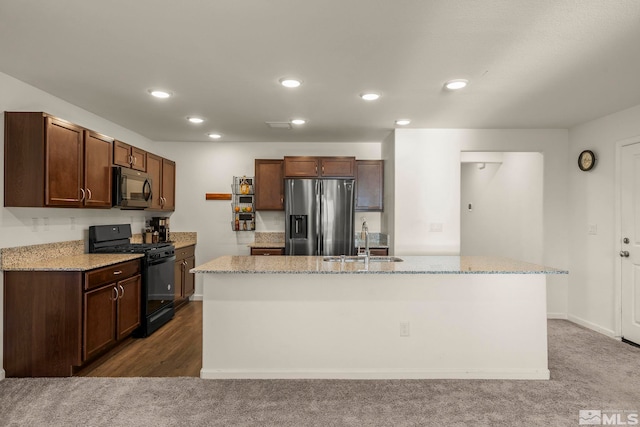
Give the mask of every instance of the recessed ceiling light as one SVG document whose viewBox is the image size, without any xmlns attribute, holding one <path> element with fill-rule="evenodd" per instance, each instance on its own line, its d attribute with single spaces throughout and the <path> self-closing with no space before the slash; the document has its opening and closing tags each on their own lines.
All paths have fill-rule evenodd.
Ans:
<svg viewBox="0 0 640 427">
<path fill-rule="evenodd" d="M 215 133 L 215 132 L 213 133 L 209 133 L 207 134 L 210 138 L 215 139 L 219 139 L 223 136 L 219 133 Z"/>
<path fill-rule="evenodd" d="M 187 117 L 187 120 L 192 123 L 196 124 L 200 124 L 204 122 L 204 119 L 203 119 L 199 117 Z"/>
<path fill-rule="evenodd" d="M 167 91 L 154 89 L 150 89 L 149 92 L 151 95 L 157 98 L 165 99 L 171 97 L 172 95 L 172 93 Z"/>
<path fill-rule="evenodd" d="M 306 120 L 302 119 L 295 119 L 291 120 L 291 123 L 295 125 L 302 125 L 306 123 Z"/>
<path fill-rule="evenodd" d="M 279 80 L 279 81 L 282 85 L 288 88 L 296 88 L 300 86 L 302 82 L 300 80 L 289 78 L 283 78 Z"/>
<path fill-rule="evenodd" d="M 404 126 L 410 124 L 411 120 L 407 119 L 399 119 L 395 121 L 395 124 L 400 126 Z"/>
<path fill-rule="evenodd" d="M 375 93 L 364 93 L 359 96 L 363 99 L 369 101 L 377 100 L 380 96 L 379 94 Z"/>
<path fill-rule="evenodd" d="M 468 84 L 468 80 L 464 79 L 456 79 L 454 80 L 450 80 L 445 83 L 445 88 L 449 90 L 458 90 L 463 88 L 467 86 Z"/>
</svg>

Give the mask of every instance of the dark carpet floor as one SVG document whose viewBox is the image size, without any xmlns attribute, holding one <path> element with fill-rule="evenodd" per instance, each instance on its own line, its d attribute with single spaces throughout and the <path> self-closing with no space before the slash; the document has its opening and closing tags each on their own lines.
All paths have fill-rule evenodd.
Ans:
<svg viewBox="0 0 640 427">
<path fill-rule="evenodd" d="M 382 381 L 320 380 L 203 380 L 195 378 L 130 378 L 6 379 L 0 382 L 0 425 L 5 426 L 578 426 L 580 411 L 600 411 L 610 417 L 618 413 L 621 421 L 640 412 L 640 349 L 561 320 L 550 320 L 549 325 L 549 362 L 551 381 L 496 380 L 386 380 Z"/>
</svg>

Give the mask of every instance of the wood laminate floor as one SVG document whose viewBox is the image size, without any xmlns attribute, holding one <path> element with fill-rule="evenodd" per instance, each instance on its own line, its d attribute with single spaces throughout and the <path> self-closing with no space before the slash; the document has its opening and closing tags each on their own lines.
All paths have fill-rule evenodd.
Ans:
<svg viewBox="0 0 640 427">
<path fill-rule="evenodd" d="M 78 376 L 99 377 L 199 377 L 202 364 L 202 301 L 191 301 L 176 312 L 174 318 L 150 336 L 142 339 L 129 338 L 121 345 L 98 359 L 93 363 L 77 373 Z"/>
</svg>

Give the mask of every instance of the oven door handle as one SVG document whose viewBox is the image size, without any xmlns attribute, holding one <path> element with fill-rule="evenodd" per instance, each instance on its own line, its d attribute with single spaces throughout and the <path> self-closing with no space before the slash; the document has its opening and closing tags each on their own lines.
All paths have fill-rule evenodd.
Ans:
<svg viewBox="0 0 640 427">
<path fill-rule="evenodd" d="M 174 255 L 170 257 L 165 257 L 157 259 L 150 260 L 148 261 L 148 265 L 154 265 L 161 264 L 167 262 L 175 262 L 176 258 L 176 256 Z"/>
</svg>

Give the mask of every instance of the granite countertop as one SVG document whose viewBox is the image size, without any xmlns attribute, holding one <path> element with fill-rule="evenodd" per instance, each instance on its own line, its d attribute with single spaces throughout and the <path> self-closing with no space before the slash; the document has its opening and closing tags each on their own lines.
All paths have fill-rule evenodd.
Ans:
<svg viewBox="0 0 640 427">
<path fill-rule="evenodd" d="M 74 255 L 48 259 L 40 261 L 33 261 L 22 263 L 15 263 L 11 265 L 2 267 L 4 271 L 86 271 L 127 261 L 142 258 L 144 254 L 82 254 L 78 255 Z"/>
<path fill-rule="evenodd" d="M 17 247 L 0 249 L 0 270 L 7 271 L 86 271 L 127 261 L 142 258 L 144 254 L 91 254 L 85 253 L 85 241 L 80 240 Z M 178 249 L 197 244 L 197 232 L 170 232 L 171 243 Z M 139 233 L 131 237 L 131 243 L 142 243 L 142 238 Z"/>
<path fill-rule="evenodd" d="M 567 271 L 505 258 L 489 257 L 457 256 L 402 256 L 403 262 L 382 262 L 370 261 L 368 267 L 362 261 L 356 262 L 331 262 L 323 261 L 323 257 L 309 256 L 274 256 L 264 257 L 242 256 L 222 256 L 189 271 L 196 273 L 283 274 L 567 274 Z"/>
</svg>

